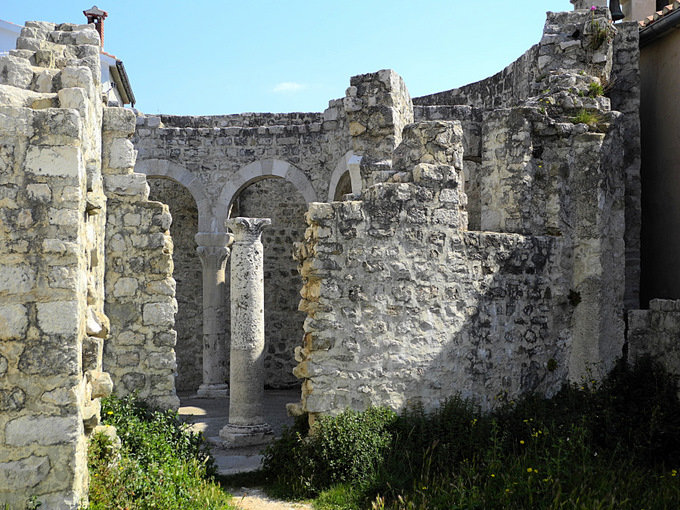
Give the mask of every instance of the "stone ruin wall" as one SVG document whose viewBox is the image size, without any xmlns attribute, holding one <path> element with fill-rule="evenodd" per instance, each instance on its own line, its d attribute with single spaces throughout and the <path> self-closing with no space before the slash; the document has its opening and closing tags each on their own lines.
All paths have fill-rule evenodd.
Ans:
<svg viewBox="0 0 680 510">
<path fill-rule="evenodd" d="M 107 219 L 116 216 L 118 186 L 136 177 L 115 175 L 130 172 L 135 157 L 127 139 L 134 128 L 134 118 L 130 112 L 103 108 L 100 83 L 99 36 L 92 26 L 28 22 L 17 42 L 18 49 L 0 58 L 0 308 L 0 505 L 23 509 L 30 497 L 36 495 L 47 509 L 78 508 L 87 497 L 87 437 L 100 422 L 99 398 L 111 393 L 113 385 L 103 359 L 103 350 L 117 339 L 122 330 L 111 320 L 105 296 L 105 277 L 110 270 L 108 258 Z M 114 164 L 126 160 L 128 168 Z"/>
<path fill-rule="evenodd" d="M 223 221 L 229 216 L 272 217 L 272 226 L 262 234 L 265 248 L 266 371 L 265 384 L 271 388 L 295 387 L 301 383 L 291 374 L 295 364 L 293 350 L 300 343 L 304 315 L 297 310 L 301 281 L 292 257 L 293 242 L 302 238 L 305 227 L 306 197 L 290 182 L 272 175 L 255 176 L 247 182 L 237 174 L 255 163 L 284 162 L 297 168 L 308 178 L 314 193 L 314 200 L 325 201 L 329 193 L 329 183 L 333 174 L 346 158 L 350 147 L 345 113 L 340 100 L 334 101 L 324 113 L 248 114 L 207 117 L 142 116 L 137 119 L 138 126 L 133 140 L 138 152 L 138 165 L 149 177 L 162 177 L 166 180 L 151 179 L 153 197 L 169 205 L 173 216 L 184 217 L 197 207 L 199 218 L 190 224 L 177 224 L 171 227 L 176 253 L 179 305 L 176 321 L 178 325 L 178 368 L 177 389 L 194 392 L 201 382 L 202 356 L 202 314 L 200 298 L 200 272 L 194 235 L 200 232 L 226 231 Z M 185 176 L 162 174 L 157 169 L 169 161 Z M 224 338 L 230 339 L 230 320 L 227 306 L 224 310 Z M 188 180 L 203 190 L 201 195 L 193 198 L 185 185 Z M 229 281 L 230 263 L 227 259 L 225 304 L 229 302 Z M 169 178 L 176 181 L 174 185 L 167 184 Z M 232 193 L 234 201 L 227 203 Z"/>
<path fill-rule="evenodd" d="M 570 334 L 568 326 L 572 312 L 559 271 L 561 238 L 466 232 L 465 196 L 461 184 L 462 130 L 459 124 L 438 122 L 413 124 L 405 130 L 404 144 L 438 146 L 439 155 L 423 150 L 421 159 L 431 163 L 395 162 L 406 182 L 379 183 L 368 189 L 359 201 L 313 204 L 308 213 L 309 227 L 298 254 L 305 283 L 300 308 L 306 311 L 304 345 L 295 351 L 299 364 L 294 373 L 304 379 L 302 403 L 295 411 L 313 413 L 334 413 L 346 408 L 364 409 L 370 405 L 388 405 L 396 409 L 418 401 L 430 409 L 456 393 L 481 400 L 485 408 L 491 406 L 494 396 L 536 390 L 549 391 L 565 379 L 569 354 Z"/>
<path fill-rule="evenodd" d="M 541 41 L 505 69 L 490 78 L 455 89 L 413 99 L 415 120 L 460 120 L 465 132 L 465 148 L 464 169 L 471 229 L 488 229 L 481 220 L 482 198 L 481 170 L 482 150 L 481 140 L 488 140 L 487 133 L 482 133 L 483 117 L 494 109 L 520 106 L 532 97 L 542 98 L 542 107 L 548 107 L 545 101 L 561 90 L 567 89 L 582 94 L 588 94 L 588 84 L 593 81 L 601 84 L 611 101 L 611 108 L 623 114 L 618 123 L 626 140 L 640 140 L 639 107 L 640 103 L 639 48 L 639 32 L 637 23 L 617 23 L 615 32 L 609 36 L 613 45 L 607 45 L 593 50 L 594 21 L 603 26 L 609 22 L 601 17 L 605 11 L 598 9 L 595 17 L 588 11 L 549 13 Z M 626 272 L 625 309 L 639 308 L 641 205 L 640 165 L 640 143 L 624 144 L 623 164 L 625 169 Z M 563 106 L 575 113 L 581 108 L 592 108 L 588 104 L 577 99 Z M 564 82 L 564 74 L 556 72 L 560 67 L 571 70 L 568 81 Z"/>
<path fill-rule="evenodd" d="M 177 391 L 195 391 L 202 382 L 202 358 L 203 354 L 202 343 L 203 318 L 202 313 L 202 275 L 201 262 L 197 252 L 194 236 L 198 229 L 198 212 L 195 201 L 182 185 L 168 179 L 148 179 L 151 199 L 167 204 L 173 221 L 170 229 L 173 245 L 174 278 L 176 282 L 176 298 L 178 302 L 178 311 L 175 318 L 175 329 L 177 333 L 177 342 L 176 346 L 177 366 L 175 384 Z"/>
<path fill-rule="evenodd" d="M 103 167 L 105 193 L 108 198 L 106 244 L 106 310 L 116 339 L 104 345 L 104 368 L 112 374 L 115 383 L 114 392 L 120 397 L 137 391 L 138 396 L 152 404 L 163 408 L 178 409 L 179 400 L 175 393 L 174 377 L 176 366 L 174 347 L 177 339 L 174 327 L 177 308 L 172 256 L 173 246 L 169 233 L 172 218 L 166 205 L 148 200 L 150 188 L 144 175 L 134 173 L 135 151 L 130 138 L 136 127 L 135 113 L 127 109 L 106 109 L 103 128 L 104 139 L 113 150 L 104 158 Z"/>
<path fill-rule="evenodd" d="M 360 201 L 311 206 L 306 241 L 298 251 L 304 282 L 302 307 L 307 313 L 304 344 L 297 352 L 297 375 L 304 379 L 302 402 L 291 410 L 314 413 L 337 412 L 347 405 L 358 408 L 383 402 L 398 407 L 415 398 L 430 405 L 459 391 L 489 406 L 497 394 L 515 395 L 527 390 L 556 391 L 567 379 L 578 380 L 595 368 L 603 374 L 622 353 L 625 246 L 623 145 L 637 143 L 624 128 L 625 115 L 611 111 L 609 98 L 588 95 L 590 85 L 610 76 L 613 57 L 612 38 L 594 43 L 589 30 L 591 13 L 548 13 L 546 35 L 538 49 L 528 53 L 540 57 L 536 65 L 546 75 L 530 87 L 534 94 L 509 107 L 442 105 L 413 107 L 416 119 L 458 120 L 456 178 L 440 182 L 423 193 L 422 164 L 442 164 L 437 135 L 421 137 L 438 124 L 420 121 L 406 129 L 403 142 L 387 160 L 389 128 L 400 134 L 400 109 L 370 106 L 409 103 L 396 79 L 379 74 L 353 78 L 352 84 L 374 81 L 357 90 L 350 87 L 345 101 L 355 153 L 369 156 L 361 162 L 362 180 L 376 183 L 364 191 Z M 498 234 L 467 232 L 465 221 L 450 221 L 452 204 L 443 204 L 438 194 L 462 188 L 471 187 L 478 202 L 471 208 L 481 229 Z M 572 119 L 581 109 L 598 114 L 597 125 L 576 124 Z M 498 76 L 510 83 L 532 82 L 534 75 L 519 77 L 504 72 Z M 475 297 L 470 311 L 454 301 L 456 295 Z M 608 23 L 608 11 L 598 10 L 599 23 Z M 464 367 L 465 377 L 450 367 L 452 363 Z M 533 69 L 525 57 L 519 70 Z M 452 203 L 465 207 L 462 193 Z M 585 36 L 574 39 L 575 27 Z M 443 262 L 455 261 L 451 269 Z"/>
</svg>

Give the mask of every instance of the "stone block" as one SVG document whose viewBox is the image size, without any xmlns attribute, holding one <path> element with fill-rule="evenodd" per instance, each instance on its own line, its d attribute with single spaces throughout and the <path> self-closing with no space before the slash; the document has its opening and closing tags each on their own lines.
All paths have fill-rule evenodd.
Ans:
<svg viewBox="0 0 680 510">
<path fill-rule="evenodd" d="M 35 271 L 31 268 L 27 266 L 0 266 L 0 294 L 4 293 L 17 295 L 29 292 L 34 288 L 35 282 Z"/>
<path fill-rule="evenodd" d="M 130 174 L 128 175 L 106 175 L 104 179 L 107 196 L 110 193 L 128 197 L 137 196 L 144 199 L 148 198 L 149 192 L 149 187 L 145 176 L 141 174 Z"/>
<path fill-rule="evenodd" d="M 134 133 L 135 129 L 136 121 L 134 112 L 125 108 L 104 108 L 103 115 L 103 126 L 102 128 L 104 132 L 110 132 L 120 134 L 126 136 Z"/>
<path fill-rule="evenodd" d="M 33 79 L 33 69 L 28 60 L 13 56 L 7 55 L 0 58 L 0 84 L 7 85 L 23 89 L 29 88 Z"/>
<path fill-rule="evenodd" d="M 119 297 L 125 297 L 134 296 L 139 286 L 138 280 L 134 278 L 121 278 L 115 283 L 113 292 L 114 296 Z"/>
<path fill-rule="evenodd" d="M 82 423 L 77 416 L 64 417 L 41 415 L 25 416 L 8 421 L 5 428 L 5 442 L 11 446 L 22 446 L 35 445 L 46 446 L 62 444 L 70 444 L 83 434 Z"/>
<path fill-rule="evenodd" d="M 51 470 L 50 458 L 46 456 L 31 455 L 31 456 L 18 460 L 0 463 L 0 493 L 8 491 L 18 491 L 24 489 L 29 489 L 36 486 L 47 477 Z"/>
<path fill-rule="evenodd" d="M 36 303 L 37 313 L 38 325 L 43 332 L 47 334 L 53 335 L 75 336 L 77 334 L 81 320 L 81 307 L 77 301 L 63 301 L 59 302 Z"/>
<path fill-rule="evenodd" d="M 107 164 L 110 169 L 126 169 L 133 168 L 135 164 L 136 152 L 132 143 L 130 140 L 123 138 L 116 138 L 111 142 L 109 146 L 104 148 L 105 152 L 108 156 Z"/>
<path fill-rule="evenodd" d="M 150 326 L 156 326 L 173 327 L 175 320 L 175 314 L 177 310 L 176 302 L 170 303 L 167 302 L 163 303 L 149 303 L 143 306 L 143 324 Z"/>
<path fill-rule="evenodd" d="M 71 146 L 56 146 L 52 147 L 40 146 L 30 146 L 27 151 L 25 163 L 25 169 L 27 173 L 43 176 L 52 177 L 69 177 L 80 180 L 84 177 L 84 167 L 81 155 L 81 151 L 79 147 Z"/>
<path fill-rule="evenodd" d="M 0 340 L 20 340 L 24 335 L 28 325 L 28 315 L 26 307 L 21 304 L 6 304 L 0 306 Z"/>
</svg>

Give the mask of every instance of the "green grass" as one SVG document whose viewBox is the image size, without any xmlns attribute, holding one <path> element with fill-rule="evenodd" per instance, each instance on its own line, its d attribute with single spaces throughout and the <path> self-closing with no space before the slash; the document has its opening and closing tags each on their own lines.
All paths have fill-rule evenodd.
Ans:
<svg viewBox="0 0 680 510">
<path fill-rule="evenodd" d="M 472 403 L 455 397 L 431 413 L 415 406 L 396 417 L 387 410 L 373 409 L 361 414 L 349 411 L 336 418 L 324 418 L 310 436 L 301 422 L 267 450 L 265 466 L 272 493 L 290 498 L 315 497 L 315 507 L 323 510 L 364 508 L 377 509 L 672 509 L 680 507 L 680 411 L 676 380 L 648 360 L 631 369 L 621 362 L 602 384 L 589 383 L 566 387 L 551 400 L 530 395 L 515 403 L 504 403 L 491 413 L 480 412 Z M 332 461 L 334 468 L 329 473 L 326 466 Z"/>
<path fill-rule="evenodd" d="M 131 509 L 200 509 L 211 510 L 236 508 L 230 505 L 231 497 L 212 479 L 217 470 L 202 435 L 189 432 L 175 412 L 153 410 L 131 397 L 120 399 L 110 397 L 103 400 L 102 413 L 104 423 L 116 427 L 121 446 L 114 445 L 109 437 L 97 433 L 91 438 L 88 454 L 90 477 L 89 501 L 91 510 Z"/>
</svg>

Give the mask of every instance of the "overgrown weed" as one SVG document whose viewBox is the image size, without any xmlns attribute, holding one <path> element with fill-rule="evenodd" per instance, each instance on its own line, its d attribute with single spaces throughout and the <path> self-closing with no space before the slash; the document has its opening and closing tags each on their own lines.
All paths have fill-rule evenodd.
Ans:
<svg viewBox="0 0 680 510">
<path fill-rule="evenodd" d="M 115 426 L 122 445 L 115 445 L 109 437 L 103 434 L 96 434 L 91 438 L 88 454 L 88 461 L 90 473 L 89 508 L 93 510 L 162 508 L 167 509 L 234 509 L 229 503 L 231 499 L 213 480 L 216 469 L 206 443 L 201 434 L 191 433 L 174 412 L 153 410 L 133 397 L 121 399 L 110 397 L 103 400 L 102 411 L 103 423 Z"/>
<path fill-rule="evenodd" d="M 324 418 L 322 427 L 307 435 L 303 428 L 290 432 L 269 448 L 265 465 L 278 493 L 292 498 L 316 496 L 318 509 L 364 508 L 373 509 L 527 509 L 590 508 L 604 509 L 677 508 L 680 501 L 680 435 L 680 404 L 677 397 L 677 380 L 649 360 L 643 360 L 632 369 L 621 362 L 600 385 L 594 381 L 568 386 L 550 400 L 531 394 L 516 402 L 503 404 L 491 413 L 483 413 L 468 401 L 454 397 L 431 413 L 418 406 L 410 408 L 397 417 L 390 417 L 386 410 L 371 409 L 365 414 L 384 417 L 380 420 L 361 420 L 362 413 L 347 412 L 336 418 Z M 356 450 L 320 448 L 325 434 L 330 434 L 335 445 L 360 437 L 374 437 L 358 447 L 374 453 L 363 458 L 364 466 L 360 476 L 347 468 L 336 471 L 344 476 L 332 476 L 322 464 L 337 466 Z M 362 469 L 355 462 L 353 469 Z"/>
</svg>

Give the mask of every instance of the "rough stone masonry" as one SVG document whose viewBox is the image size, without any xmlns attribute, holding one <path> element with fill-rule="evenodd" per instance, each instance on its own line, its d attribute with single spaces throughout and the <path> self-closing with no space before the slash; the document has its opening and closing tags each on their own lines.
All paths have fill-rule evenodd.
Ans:
<svg viewBox="0 0 680 510">
<path fill-rule="evenodd" d="M 146 398 L 165 407 L 177 407 L 178 401 L 174 394 L 174 289 L 168 207 L 147 201 L 149 189 L 143 175 L 133 173 L 136 153 L 129 139 L 136 126 L 132 111 L 103 107 L 100 81 L 99 36 L 93 26 L 28 22 L 17 42 L 17 49 L 0 58 L 0 344 L 0 504 L 23 509 L 30 496 L 37 496 L 46 509 L 77 509 L 87 498 L 87 438 L 100 423 L 99 398 L 112 393 L 112 375 L 119 393 L 137 390 Z"/>
<path fill-rule="evenodd" d="M 177 407 L 176 387 L 224 392 L 230 359 L 213 359 L 230 351 L 229 280 L 227 219 L 241 216 L 274 219 L 263 236 L 265 268 L 265 382 L 281 388 L 302 380 L 302 399 L 289 410 L 314 416 L 380 404 L 399 408 L 419 401 L 429 408 L 458 392 L 489 408 L 499 394 L 511 397 L 530 390 L 550 395 L 566 381 L 605 374 L 624 346 L 624 312 L 630 310 L 631 353 L 664 351 L 648 333 L 656 330 L 668 344 L 678 328 L 677 303 L 654 301 L 651 311 L 638 311 L 640 206 L 638 33 L 635 24 L 612 24 L 607 8 L 565 13 L 548 13 L 543 39 L 497 76 L 461 88 L 412 99 L 403 80 L 389 69 L 352 78 L 345 98 L 331 101 L 324 113 L 250 114 L 208 117 L 150 116 L 101 105 L 98 34 L 89 26 L 28 22 L 15 50 L 0 61 L 0 502 L 20 507 L 34 494 L 49 508 L 76 508 L 87 492 L 86 439 L 99 422 L 98 398 L 114 391 L 121 396 L 135 391 L 158 406 Z M 170 209 L 149 199 L 147 178 L 154 180 L 154 196 L 171 203 L 178 254 L 174 283 Z M 299 273 L 289 257 L 294 242 Z M 180 342 L 179 366 L 173 347 Z"/>
</svg>

